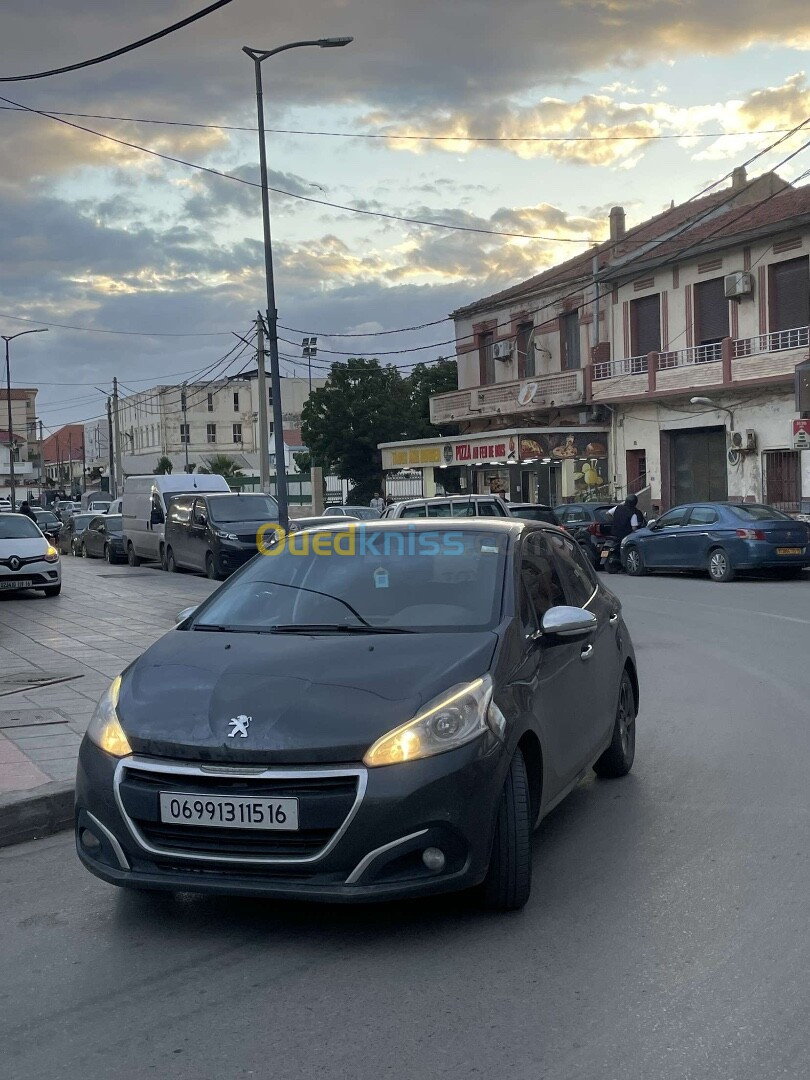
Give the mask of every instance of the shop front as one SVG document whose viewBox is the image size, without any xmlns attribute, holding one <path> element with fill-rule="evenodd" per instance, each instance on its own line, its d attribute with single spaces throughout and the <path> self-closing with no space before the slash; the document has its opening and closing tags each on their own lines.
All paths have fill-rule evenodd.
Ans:
<svg viewBox="0 0 810 1080">
<path fill-rule="evenodd" d="M 612 487 L 608 451 L 608 429 L 604 427 L 585 428 L 547 428 L 506 430 L 473 437 L 462 436 L 443 439 L 381 444 L 383 468 L 388 476 L 407 470 L 421 469 L 424 496 L 452 493 L 498 494 L 512 502 L 540 502 L 555 505 L 559 502 L 607 497 L 606 492 Z"/>
</svg>

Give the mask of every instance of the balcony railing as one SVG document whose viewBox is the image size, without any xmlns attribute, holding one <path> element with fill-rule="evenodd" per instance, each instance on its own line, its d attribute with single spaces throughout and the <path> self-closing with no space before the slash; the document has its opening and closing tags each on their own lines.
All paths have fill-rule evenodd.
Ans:
<svg viewBox="0 0 810 1080">
<path fill-rule="evenodd" d="M 734 358 L 746 357 L 764 353 L 806 347 L 810 342 L 809 327 L 800 327 L 793 329 L 773 332 L 756 336 L 752 338 L 738 339 L 732 342 L 732 354 Z"/>
<path fill-rule="evenodd" d="M 593 379 L 598 380 L 631 375 L 646 374 L 648 370 L 648 356 L 644 355 L 600 362 L 593 365 Z"/>
<path fill-rule="evenodd" d="M 663 352 L 659 354 L 658 370 L 676 368 L 693 364 L 702 364 L 718 362 L 722 361 L 722 347 L 721 342 L 691 347 L 681 350 Z"/>
<path fill-rule="evenodd" d="M 433 423 L 468 420 L 479 418 L 513 415 L 518 416 L 542 409 L 579 404 L 584 401 L 583 370 L 572 370 L 513 381 L 498 383 L 440 394 L 430 398 L 430 418 Z"/>
</svg>

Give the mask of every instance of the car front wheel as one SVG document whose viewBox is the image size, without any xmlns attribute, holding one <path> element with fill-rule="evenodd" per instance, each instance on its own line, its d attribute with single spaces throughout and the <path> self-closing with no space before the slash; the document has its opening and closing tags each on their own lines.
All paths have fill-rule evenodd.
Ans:
<svg viewBox="0 0 810 1080">
<path fill-rule="evenodd" d="M 619 778 L 630 772 L 633 764 L 635 752 L 635 729 L 636 709 L 634 692 L 630 676 L 625 668 L 622 678 L 611 743 L 593 766 L 595 773 L 602 778 Z"/>
<path fill-rule="evenodd" d="M 178 570 L 173 551 L 170 547 L 166 548 L 165 561 L 166 570 L 170 573 L 174 573 Z"/>
<path fill-rule="evenodd" d="M 727 552 L 721 548 L 716 548 L 710 553 L 709 558 L 708 570 L 710 578 L 714 581 L 721 583 L 729 582 L 733 580 L 735 572 Z"/>
<path fill-rule="evenodd" d="M 46 597 L 55 597 L 60 595 L 61 589 L 61 581 L 59 584 L 52 586 L 45 587 L 43 591 Z"/>
<path fill-rule="evenodd" d="M 646 572 L 643 557 L 640 550 L 635 546 L 629 546 L 626 551 L 625 556 L 625 565 L 628 575 L 633 576 L 643 576 Z"/>
<path fill-rule="evenodd" d="M 136 554 L 133 544 L 130 542 L 127 547 L 127 561 L 130 567 L 136 567 L 140 565 L 140 559 Z"/>
<path fill-rule="evenodd" d="M 521 750 L 517 749 L 511 762 L 500 800 L 489 867 L 486 877 L 481 887 L 481 894 L 484 906 L 493 911 L 515 911 L 523 907 L 528 900 L 531 889 L 532 855 L 531 844 L 532 828 L 530 791 L 525 763 Z"/>
</svg>

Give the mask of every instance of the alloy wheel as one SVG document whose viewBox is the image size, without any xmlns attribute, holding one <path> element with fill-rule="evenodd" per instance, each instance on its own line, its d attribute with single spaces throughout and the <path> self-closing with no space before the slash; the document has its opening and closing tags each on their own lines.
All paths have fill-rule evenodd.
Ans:
<svg viewBox="0 0 810 1080">
<path fill-rule="evenodd" d="M 712 578 L 716 580 L 721 580 L 728 574 L 728 560 L 724 551 L 717 550 L 712 553 L 710 560 L 709 571 Z"/>
</svg>

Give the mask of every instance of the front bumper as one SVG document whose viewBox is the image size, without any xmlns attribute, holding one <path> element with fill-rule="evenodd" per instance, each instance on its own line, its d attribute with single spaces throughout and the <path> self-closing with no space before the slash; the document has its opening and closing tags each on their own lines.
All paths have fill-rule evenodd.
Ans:
<svg viewBox="0 0 810 1080">
<path fill-rule="evenodd" d="M 219 547 L 218 558 L 220 569 L 225 573 L 230 573 L 236 571 L 257 555 L 258 551 L 255 542 L 248 544 L 243 544 L 235 542 L 229 542 Z"/>
<path fill-rule="evenodd" d="M 133 888 L 344 902 L 365 902 L 452 891 L 477 885 L 486 874 L 496 813 L 508 763 L 503 747 L 490 735 L 457 750 L 403 765 L 366 770 L 363 766 L 279 768 L 251 772 L 187 763 L 135 756 L 116 761 L 85 738 L 80 751 L 76 787 L 76 844 L 79 858 L 93 874 L 114 885 Z M 325 785 L 324 790 L 299 794 L 301 832 L 285 834 L 234 830 L 226 837 L 208 837 L 219 830 L 166 826 L 158 820 L 158 790 L 223 792 L 219 784 L 238 784 L 241 794 L 267 795 L 273 785 L 283 784 L 288 793 L 300 785 Z M 421 854 L 430 847 L 442 850 L 446 863 L 440 871 L 428 870 Z M 337 816 L 330 817 L 330 787 L 343 793 Z M 327 824 L 320 830 L 307 827 Z"/>
<path fill-rule="evenodd" d="M 23 563 L 17 571 L 12 570 L 7 566 L 0 565 L 0 592 L 13 591 L 19 588 L 26 588 L 39 589 L 59 584 L 61 580 L 61 562 L 48 562 L 43 559 L 37 559 L 33 561 Z M 21 581 L 31 581 L 30 585 L 22 586 Z"/>
</svg>

